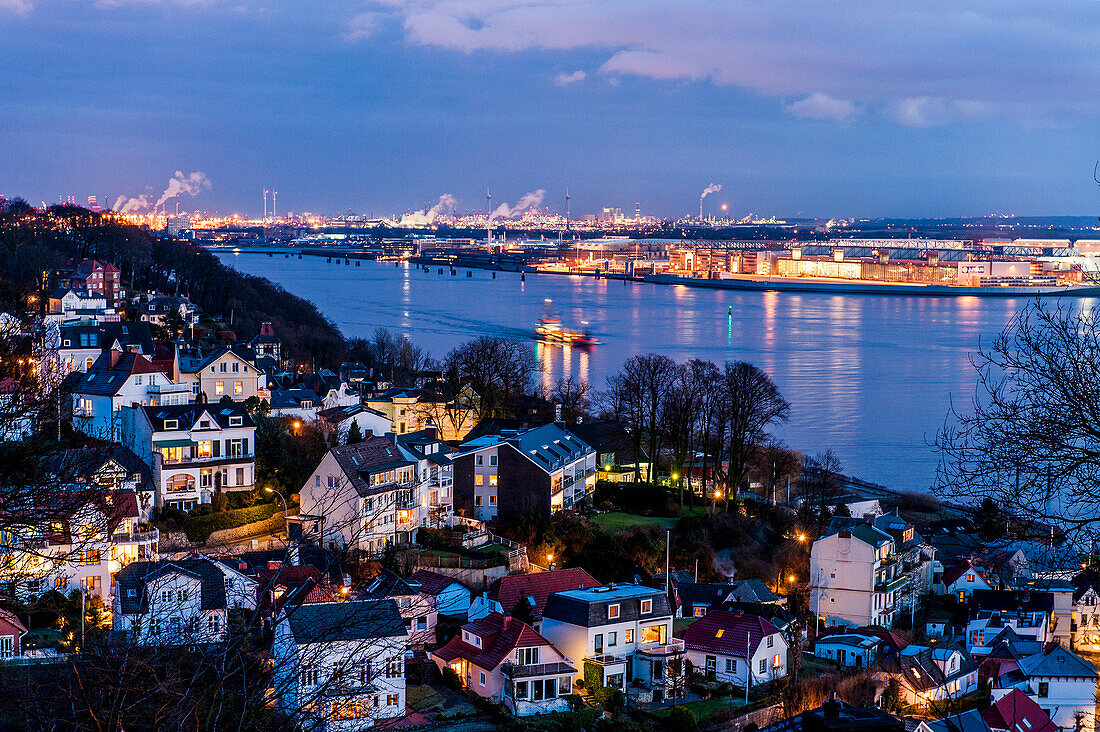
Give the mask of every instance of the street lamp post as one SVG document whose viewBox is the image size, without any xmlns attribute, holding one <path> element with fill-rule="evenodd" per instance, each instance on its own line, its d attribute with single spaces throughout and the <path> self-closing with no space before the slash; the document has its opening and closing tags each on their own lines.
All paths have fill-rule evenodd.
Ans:
<svg viewBox="0 0 1100 732">
<path fill-rule="evenodd" d="M 284 509 L 284 522 L 288 543 L 289 541 L 289 523 L 287 515 L 289 512 L 288 505 L 284 496 L 270 487 L 265 487 L 263 491 L 275 495 L 282 502 Z"/>
</svg>

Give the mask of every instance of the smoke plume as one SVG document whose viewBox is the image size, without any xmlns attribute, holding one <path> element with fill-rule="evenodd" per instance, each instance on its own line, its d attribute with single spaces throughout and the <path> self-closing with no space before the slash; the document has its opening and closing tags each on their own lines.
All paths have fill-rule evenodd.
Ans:
<svg viewBox="0 0 1100 732">
<path fill-rule="evenodd" d="M 149 195 L 140 195 L 136 197 L 119 196 L 111 207 L 114 211 L 125 214 L 136 214 L 154 211 L 169 199 L 185 194 L 196 197 L 202 190 L 211 188 L 211 183 L 204 173 L 196 171 L 186 175 L 178 169 L 168 183 L 167 187 L 157 200 L 153 201 Z"/>
<path fill-rule="evenodd" d="M 426 226 L 435 222 L 441 215 L 445 215 L 449 210 L 453 210 L 457 202 L 454 196 L 448 193 L 441 195 L 437 203 L 430 208 L 403 215 L 398 223 L 401 226 Z"/>
<path fill-rule="evenodd" d="M 712 193 L 716 193 L 722 190 L 722 185 L 720 184 L 711 183 L 703 190 L 699 200 L 703 199 L 707 196 Z"/>
<path fill-rule="evenodd" d="M 510 207 L 507 203 L 502 203 L 490 214 L 488 222 L 490 223 L 498 218 L 513 218 L 528 210 L 535 208 L 541 204 L 546 192 L 543 188 L 535 191 L 527 193 L 518 201 L 514 207 Z"/>
</svg>

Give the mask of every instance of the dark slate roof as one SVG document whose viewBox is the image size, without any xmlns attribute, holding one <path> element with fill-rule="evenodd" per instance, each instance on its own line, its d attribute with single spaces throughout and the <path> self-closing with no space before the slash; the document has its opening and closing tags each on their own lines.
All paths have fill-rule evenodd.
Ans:
<svg viewBox="0 0 1100 732">
<path fill-rule="evenodd" d="M 142 355 L 129 352 L 118 353 L 118 360 L 113 368 L 110 364 L 111 353 L 101 354 L 86 373 L 75 373 L 72 389 L 73 393 L 102 396 L 115 396 L 126 382 L 127 378 L 133 374 L 164 373 Z"/>
<path fill-rule="evenodd" d="M 666 617 L 672 614 L 667 597 L 663 591 L 631 584 L 599 586 L 589 589 L 563 591 L 550 595 L 543 613 L 543 617 L 583 627 L 598 627 L 611 623 L 618 623 Z M 640 602 L 643 598 L 652 600 L 652 612 L 645 615 L 640 614 Z M 612 604 L 620 604 L 619 618 L 608 620 L 608 606 Z"/>
<path fill-rule="evenodd" d="M 195 426 L 203 414 L 209 414 L 221 428 L 230 428 L 229 417 L 241 417 L 241 424 L 232 428 L 254 427 L 254 421 L 243 404 L 238 402 L 215 402 L 206 404 L 196 404 L 149 406 L 142 407 L 152 427 L 154 432 L 164 431 L 164 420 L 173 419 L 178 420 L 178 429 L 185 431 Z"/>
<path fill-rule="evenodd" d="M 410 582 L 414 582 L 418 584 L 421 591 L 428 595 L 437 596 L 449 587 L 456 584 L 464 587 L 461 582 L 451 577 L 433 572 L 425 569 L 418 569 L 410 578 Z"/>
<path fill-rule="evenodd" d="M 416 458 L 386 437 L 375 436 L 355 444 L 332 448 L 331 452 L 349 482 L 361 496 L 365 496 L 386 486 L 370 486 L 369 479 L 370 473 L 416 464 Z"/>
<path fill-rule="evenodd" d="M 724 602 L 727 596 L 735 589 L 735 585 L 731 583 L 692 583 L 677 584 L 676 589 L 683 607 L 690 609 L 695 606 L 716 607 Z"/>
<path fill-rule="evenodd" d="M 197 557 L 167 561 L 137 561 L 124 566 L 116 575 L 116 586 L 122 613 L 128 615 L 148 612 L 149 600 L 146 590 L 148 583 L 160 576 L 171 573 L 185 574 L 199 579 L 201 588 L 201 610 L 223 609 L 227 607 L 227 601 L 223 574 L 214 561 L 205 557 Z M 136 590 L 134 596 L 130 596 L 130 589 Z"/>
<path fill-rule="evenodd" d="M 399 596 L 410 596 L 419 594 L 420 587 L 387 570 L 382 570 L 374 577 L 366 588 L 365 594 L 368 599 L 380 599 Z"/>
<path fill-rule="evenodd" d="M 321 397 L 315 392 L 309 389 L 297 388 L 289 389 L 271 389 L 270 407 L 274 409 L 287 408 L 296 408 L 301 406 L 303 402 L 310 402 L 315 406 L 319 406 L 322 402 Z"/>
<path fill-rule="evenodd" d="M 634 444 L 629 432 L 619 423 L 612 421 L 602 421 L 598 422 L 587 422 L 568 426 L 569 431 L 589 445 L 599 454 L 613 454 L 616 465 L 625 465 L 648 461 L 648 457 L 644 447 L 641 447 L 639 452 L 635 453 Z"/>
<path fill-rule="evenodd" d="M 100 342 L 105 350 L 116 344 L 125 350 L 133 346 L 138 347 L 143 355 L 152 356 L 155 350 L 155 343 L 153 339 L 150 324 L 144 321 L 130 322 L 107 323 L 100 325 Z"/>
<path fill-rule="evenodd" d="M 1098 674 L 1095 667 L 1089 662 L 1059 645 L 1053 645 L 1049 650 L 1032 655 L 1019 660 L 1018 667 L 1027 677 L 1044 677 L 1097 678 Z"/>
<path fill-rule="evenodd" d="M 112 461 L 122 468 L 131 477 L 138 476 L 138 490 L 155 490 L 151 467 L 144 462 L 128 448 L 117 444 L 101 447 L 70 448 L 53 454 L 44 467 L 60 482 L 86 482 Z"/>
<path fill-rule="evenodd" d="M 916 690 L 925 690 L 939 687 L 950 680 L 970 673 L 976 669 L 978 665 L 965 651 L 944 646 L 935 648 L 910 646 L 900 655 L 887 657 L 879 662 L 884 671 L 898 677 L 910 687 Z M 947 653 L 958 650 L 962 658 L 959 669 L 947 676 L 935 661 L 934 654 Z"/>
<path fill-rule="evenodd" d="M 970 709 L 962 713 L 941 719 L 926 722 L 927 726 L 934 732 L 990 732 L 990 727 L 977 709 Z"/>
<path fill-rule="evenodd" d="M 288 615 L 291 630 L 296 642 L 300 644 L 356 640 L 368 640 L 376 638 L 404 638 L 407 634 L 406 626 L 400 615 L 396 602 L 390 598 L 359 601 L 315 603 L 301 605 Z"/>
<path fill-rule="evenodd" d="M 757 616 L 723 611 L 713 611 L 695 621 L 686 629 L 684 637 L 685 647 L 692 650 L 736 656 L 746 658 L 747 647 L 754 655 L 763 638 L 780 632 L 773 624 Z"/>
<path fill-rule="evenodd" d="M 975 611 L 1000 611 L 1010 614 L 1014 614 L 1018 612 L 1052 612 L 1054 605 L 1053 593 L 1045 591 L 1031 591 L 993 590 L 975 589 L 972 594 L 972 606 Z"/>
<path fill-rule="evenodd" d="M 588 455 L 595 454 L 593 449 L 558 423 L 550 423 L 516 434 L 485 435 L 474 440 L 467 440 L 460 449 L 458 456 L 503 443 L 509 444 L 518 452 L 545 472 L 552 472 Z"/>
</svg>

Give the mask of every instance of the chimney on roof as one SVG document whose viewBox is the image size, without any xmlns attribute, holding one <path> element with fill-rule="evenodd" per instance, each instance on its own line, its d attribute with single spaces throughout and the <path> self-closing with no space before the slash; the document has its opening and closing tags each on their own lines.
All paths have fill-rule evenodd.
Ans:
<svg viewBox="0 0 1100 732">
<path fill-rule="evenodd" d="M 260 331 L 260 336 L 272 336 L 274 335 L 272 323 L 266 321 L 261 324 Z"/>
<path fill-rule="evenodd" d="M 112 369 L 116 367 L 123 352 L 113 347 L 109 352 L 109 365 Z"/>
<path fill-rule="evenodd" d="M 276 560 L 269 560 L 267 563 L 267 569 L 273 571 L 281 569 L 282 565 L 282 561 Z"/>
<path fill-rule="evenodd" d="M 502 625 L 502 629 L 507 629 L 508 626 L 511 619 L 509 615 L 505 614 L 504 616 L 503 614 Z"/>
<path fill-rule="evenodd" d="M 838 719 L 841 709 L 841 703 L 836 698 L 836 692 L 833 692 L 829 700 L 826 701 L 822 706 L 822 710 L 823 716 L 827 719 Z"/>
</svg>

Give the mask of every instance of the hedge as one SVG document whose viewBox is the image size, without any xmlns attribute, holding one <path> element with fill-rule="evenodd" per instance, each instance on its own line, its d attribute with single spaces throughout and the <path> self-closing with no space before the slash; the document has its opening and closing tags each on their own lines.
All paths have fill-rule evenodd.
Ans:
<svg viewBox="0 0 1100 732">
<path fill-rule="evenodd" d="M 161 511 L 160 520 L 180 527 L 192 542 L 205 542 L 214 531 L 236 528 L 251 523 L 266 520 L 279 511 L 280 507 L 278 503 L 268 503 L 245 508 L 209 514 L 202 516 L 192 516 L 176 509 L 166 508 Z"/>
</svg>

